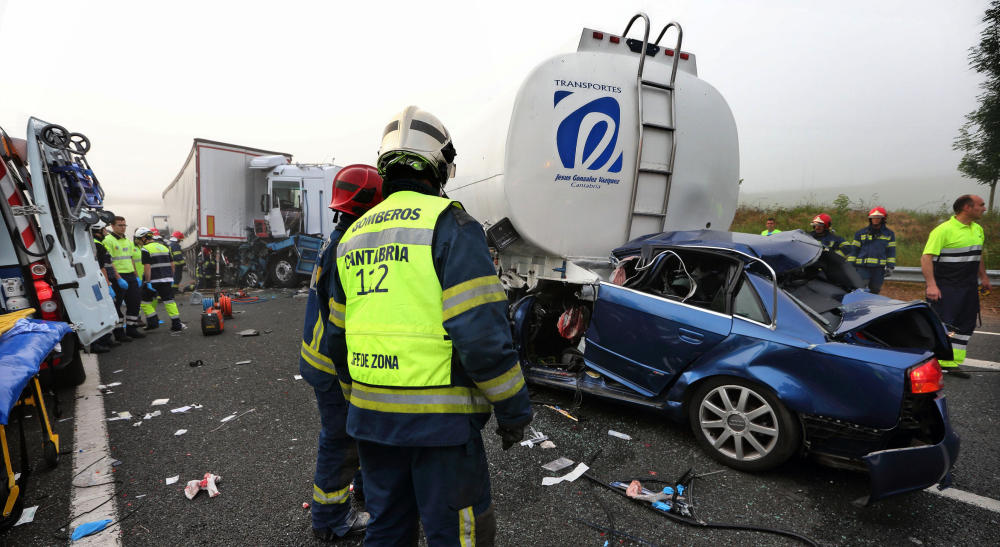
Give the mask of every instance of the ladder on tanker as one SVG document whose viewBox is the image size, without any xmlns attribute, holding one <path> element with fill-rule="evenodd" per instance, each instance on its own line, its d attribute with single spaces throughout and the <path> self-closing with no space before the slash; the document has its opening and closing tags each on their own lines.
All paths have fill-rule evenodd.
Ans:
<svg viewBox="0 0 1000 547">
<path fill-rule="evenodd" d="M 624 38 L 637 18 L 642 18 L 645 23 L 645 31 L 641 46 L 637 77 L 637 119 L 639 119 L 636 157 L 626 230 L 626 242 L 636 235 L 660 232 L 664 229 L 676 152 L 676 115 L 675 80 L 681 52 L 682 30 L 678 22 L 671 22 L 664 27 L 651 48 L 654 53 L 659 50 L 659 42 L 671 27 L 677 28 L 678 36 L 674 50 L 669 82 L 663 83 L 644 78 L 644 61 L 650 50 L 649 37 L 649 18 L 641 13 L 631 19 L 622 35 Z M 647 106 L 646 101 L 647 95 L 650 100 Z"/>
</svg>

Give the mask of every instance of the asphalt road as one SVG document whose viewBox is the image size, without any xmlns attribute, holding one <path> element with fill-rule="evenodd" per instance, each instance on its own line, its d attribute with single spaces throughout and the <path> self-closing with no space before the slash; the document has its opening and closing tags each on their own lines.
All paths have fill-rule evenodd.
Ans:
<svg viewBox="0 0 1000 547">
<path fill-rule="evenodd" d="M 111 457 L 122 462 L 115 467 L 116 495 L 124 545 L 312 545 L 309 515 L 302 502 L 310 502 L 318 420 L 312 389 L 295 378 L 304 299 L 291 297 L 291 292 L 274 292 L 262 303 L 234 306 L 238 312 L 219 336 L 203 337 L 195 321 L 201 306 L 183 305 L 182 318 L 194 327 L 177 336 L 163 328 L 99 358 L 102 383 L 122 382 L 103 397 L 106 411 L 130 411 L 134 419 L 107 422 Z M 499 517 L 499 545 L 602 546 L 608 538 L 573 519 L 609 526 L 609 512 L 616 528 L 652 543 L 690 545 L 797 545 L 798 541 L 765 533 L 700 529 L 675 523 L 584 481 L 541 487 L 542 465 L 561 456 L 581 462 L 601 450 L 591 468 L 601 478 L 675 478 L 690 468 L 709 475 L 695 482 L 695 505 L 704 520 L 793 530 L 825 545 L 996 545 L 1000 514 L 924 491 L 897 497 L 864 508 L 851 503 L 866 494 L 867 475 L 828 468 L 799 458 L 773 472 L 754 475 L 723 468 L 701 452 L 688 429 L 657 416 L 588 398 L 583 401 L 580 424 L 537 405 L 534 428 L 550 436 L 558 448 L 548 450 L 517 447 L 504 453 L 488 424 L 485 435 L 493 479 L 493 494 Z M 955 488 L 1000 501 L 1000 473 L 997 469 L 1000 423 L 1000 370 L 982 370 L 968 380 L 948 378 L 946 385 L 953 425 L 962 437 L 962 452 L 954 471 Z M 14 528 L 0 538 L 9 545 L 61 545 L 59 527 L 69 521 L 70 457 L 54 470 L 37 472 L 29 482 L 28 506 L 39 505 L 34 522 Z M 222 475 L 221 496 L 209 499 L 204 493 L 189 502 L 182 493 L 184 483 L 207 472 Z M 1000 335 L 973 336 L 969 357 L 1000 361 Z M 538 388 L 532 400 L 570 405 L 572 395 Z M 66 452 L 73 451 L 72 419 L 56 423 Z M 72 418 L 72 392 L 63 393 L 63 418 Z M 241 338 L 235 332 L 249 328 L 261 330 L 261 336 Z M 608 436 L 609 428 L 632 435 L 630 442 Z M 202 407 L 173 415 L 168 410 L 195 403 Z M 1000 332 L 1000 321 L 991 321 L 982 330 Z M 141 416 L 158 408 L 164 414 L 144 421 Z M 151 401 L 169 397 L 169 404 L 152 408 Z M 181 481 L 168 487 L 163 480 L 177 474 Z M 192 368 L 189 361 L 201 359 L 205 366 Z M 224 423 L 220 420 L 235 413 L 239 417 Z M 338 544 L 360 545 L 359 539 Z"/>
</svg>

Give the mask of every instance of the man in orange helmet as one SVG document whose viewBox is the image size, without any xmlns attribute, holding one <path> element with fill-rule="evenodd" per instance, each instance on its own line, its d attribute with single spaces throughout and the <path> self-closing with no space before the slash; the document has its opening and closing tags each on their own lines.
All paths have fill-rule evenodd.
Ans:
<svg viewBox="0 0 1000 547">
<path fill-rule="evenodd" d="M 865 282 L 871 293 L 879 294 L 885 278 L 889 276 L 896 265 L 896 242 L 894 233 L 886 227 L 887 215 L 886 209 L 877 205 L 868 212 L 869 225 L 856 232 L 852 241 L 844 243 L 845 253 L 848 261 L 854 264 L 857 272 Z"/>
<path fill-rule="evenodd" d="M 336 274 L 336 249 L 340 238 L 357 218 L 382 201 L 382 180 L 374 167 L 356 164 L 345 167 L 338 172 L 333 183 L 331 209 L 338 212 L 338 222 L 315 268 L 307 302 L 299 364 L 301 375 L 314 389 L 319 410 L 321 425 L 313 490 L 312 521 L 314 536 L 325 541 L 363 532 L 370 518 L 368 513 L 353 511 L 350 502 L 350 487 L 353 478 L 355 497 L 363 501 L 362 484 L 356 440 L 346 434 L 347 404 L 331 360 L 329 349 L 324 336 L 330 313 L 329 277 Z"/>
</svg>

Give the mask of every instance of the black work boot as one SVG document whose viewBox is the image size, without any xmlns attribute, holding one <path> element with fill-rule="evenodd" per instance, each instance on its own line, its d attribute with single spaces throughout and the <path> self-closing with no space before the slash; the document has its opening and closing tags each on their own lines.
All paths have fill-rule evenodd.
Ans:
<svg viewBox="0 0 1000 547">
<path fill-rule="evenodd" d="M 172 322 L 170 330 L 175 332 L 184 330 L 185 326 L 181 322 L 179 318 L 172 318 Z"/>
<path fill-rule="evenodd" d="M 108 348 L 113 348 L 121 345 L 121 342 L 116 340 L 112 333 L 108 333 L 99 339 L 98 342 L 103 345 L 110 347 Z"/>
<path fill-rule="evenodd" d="M 131 338 L 145 338 L 145 334 L 139 331 L 138 327 L 134 325 L 128 325 L 125 330 L 126 335 Z"/>
<path fill-rule="evenodd" d="M 147 323 L 144 330 L 151 330 L 155 329 L 159 327 L 159 320 L 156 314 L 149 316 L 148 315 L 146 319 Z"/>
<path fill-rule="evenodd" d="M 115 339 L 119 342 L 130 342 L 133 340 L 126 333 L 124 327 L 120 327 L 113 330 L 113 335 Z"/>
<path fill-rule="evenodd" d="M 336 541 L 344 537 L 352 536 L 365 533 L 370 517 L 369 513 L 356 511 L 352 509 L 345 522 L 349 525 L 348 531 L 342 536 L 338 536 L 329 528 L 313 528 L 314 536 L 324 542 L 331 542 Z"/>
</svg>

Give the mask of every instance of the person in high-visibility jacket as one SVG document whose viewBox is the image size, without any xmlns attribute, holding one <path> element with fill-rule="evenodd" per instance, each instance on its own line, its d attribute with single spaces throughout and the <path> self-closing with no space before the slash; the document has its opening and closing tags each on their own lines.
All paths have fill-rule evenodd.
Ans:
<svg viewBox="0 0 1000 547">
<path fill-rule="evenodd" d="M 159 319 L 156 312 L 157 300 L 162 301 L 165 309 L 172 322 L 170 331 L 182 331 L 184 327 L 180 320 L 178 307 L 175 301 L 172 287 L 173 279 L 173 268 L 169 248 L 159 241 L 154 239 L 150 230 L 145 228 L 139 228 L 136 232 L 136 239 L 142 243 L 141 256 L 144 271 L 143 278 L 144 296 L 142 303 L 142 309 L 147 321 L 146 330 L 152 330 L 159 327 Z"/>
<path fill-rule="evenodd" d="M 179 231 L 174 231 L 169 240 L 169 246 L 174 269 L 174 279 L 172 285 L 175 294 L 179 291 L 184 269 L 186 263 L 180 242 L 184 239 L 184 235 Z"/>
<path fill-rule="evenodd" d="M 363 165 L 350 165 L 338 171 L 333 182 L 330 208 L 338 213 L 337 224 L 317 263 L 308 295 L 299 363 L 300 375 L 314 388 L 321 423 L 313 487 L 312 524 L 314 537 L 327 541 L 364 531 L 370 518 L 369 513 L 353 511 L 350 502 L 352 479 L 354 498 L 364 501 L 363 476 L 359 471 L 357 442 L 346 433 L 347 404 L 332 363 L 325 333 L 330 313 L 330 277 L 336 275 L 336 251 L 340 238 L 355 220 L 382 200 L 381 189 L 382 181 L 374 167 Z"/>
<path fill-rule="evenodd" d="M 354 222 L 337 245 L 337 275 L 332 277 L 329 334 L 330 354 L 348 401 L 347 433 L 357 439 L 365 486 L 366 508 L 372 514 L 364 544 L 374 546 L 415 543 L 419 520 L 429 545 L 493 545 L 497 522 L 491 499 L 489 473 L 481 430 L 494 412 L 504 450 L 521 440 L 533 413 L 506 317 L 507 299 L 491 260 L 483 229 L 458 203 L 442 197 L 444 184 L 454 173 L 455 150 L 447 129 L 432 115 L 410 105 L 384 128 L 377 166 L 383 178 L 384 201 Z"/>
<path fill-rule="evenodd" d="M 774 217 L 770 217 L 766 219 L 765 226 L 767 227 L 762 231 L 760 235 L 764 236 L 768 236 L 780 233 L 782 231 L 776 228 L 776 221 Z"/>
<path fill-rule="evenodd" d="M 106 235 L 104 226 L 95 225 L 91 227 L 91 232 L 94 238 L 95 250 L 95 255 L 100 270 L 108 285 L 108 294 L 113 301 L 117 296 L 113 286 L 115 278 L 112 260 L 110 254 L 104 246 L 102 242 Z M 122 344 L 114 338 L 113 333 L 108 333 L 90 344 L 90 352 L 96 354 L 109 352 L 111 348 Z M 123 317 L 119 308 L 117 310 L 120 318 Z"/>
<path fill-rule="evenodd" d="M 921 257 L 921 267 L 926 283 L 927 300 L 946 326 L 954 357 L 950 360 L 939 360 L 942 370 L 958 378 L 969 378 L 969 374 L 959 368 L 965 359 L 968 343 L 974 331 L 980 307 L 979 298 L 979 286 L 985 293 L 992 289 L 982 256 L 985 240 L 984 229 L 974 221 L 980 219 L 985 211 L 985 201 L 979 196 L 966 194 L 958 198 L 953 205 L 954 216 L 931 231 Z"/>
<path fill-rule="evenodd" d="M 116 306 L 120 306 L 123 300 L 126 307 L 124 318 L 124 328 L 120 325 L 115 328 L 113 332 L 116 339 L 123 341 L 129 341 L 133 338 L 142 338 L 146 336 L 137 329 L 141 324 L 139 320 L 140 294 L 140 281 L 136 274 L 135 263 L 133 259 L 134 245 L 125 235 L 127 225 L 125 219 L 120 216 L 115 216 L 112 225 L 112 232 L 104 239 L 103 244 L 110 254 L 116 277 L 116 282 L 121 290 L 116 292 Z"/>
<path fill-rule="evenodd" d="M 854 234 L 853 240 L 845 242 L 842 246 L 848 261 L 854 265 L 856 270 L 871 293 L 879 294 L 885 278 L 890 276 L 896 265 L 896 242 L 894 232 L 886 227 L 887 213 L 883 207 L 878 206 L 871 209 L 868 215 L 869 225 Z"/>
</svg>

